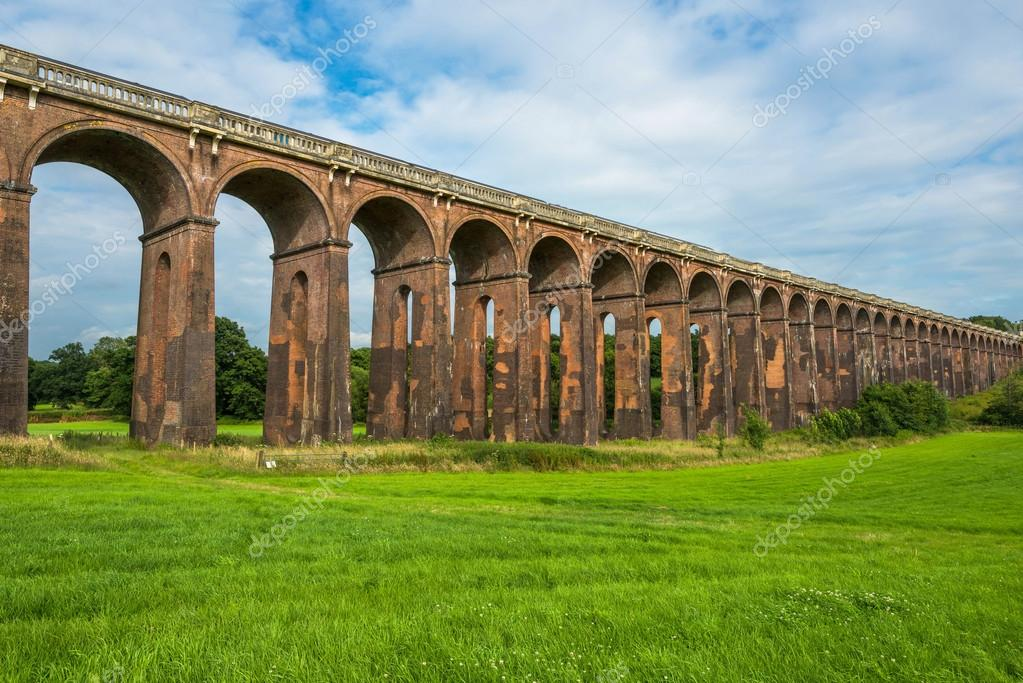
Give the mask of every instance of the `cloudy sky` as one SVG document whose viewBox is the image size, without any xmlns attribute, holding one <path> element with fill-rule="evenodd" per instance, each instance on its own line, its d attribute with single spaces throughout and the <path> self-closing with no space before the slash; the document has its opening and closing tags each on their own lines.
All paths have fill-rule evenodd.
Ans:
<svg viewBox="0 0 1023 683">
<path fill-rule="evenodd" d="M 1021 319 L 1023 230 L 1023 6 L 1010 0 L 773 0 L 580 1 L 464 0 L 391 2 L 196 0 L 109 0 L 97 4 L 65 0 L 8 1 L 0 15 L 0 42 L 247 113 L 265 108 L 296 74 L 344 36 L 362 36 L 314 82 L 270 117 L 280 123 L 806 274 L 959 316 L 986 313 Z M 60 164 L 37 168 L 32 229 L 34 293 L 118 232 L 129 238 L 67 296 L 34 321 L 30 352 L 38 358 L 65 342 L 134 333 L 137 310 L 140 217 L 127 192 L 98 171 Z M 243 322 L 254 341 L 265 347 L 270 288 L 270 240 L 266 226 L 249 207 L 225 196 L 218 207 L 217 274 L 235 284 L 218 289 L 217 312 Z M 363 242 L 353 257 L 353 342 L 367 344 L 371 257 Z"/>
</svg>

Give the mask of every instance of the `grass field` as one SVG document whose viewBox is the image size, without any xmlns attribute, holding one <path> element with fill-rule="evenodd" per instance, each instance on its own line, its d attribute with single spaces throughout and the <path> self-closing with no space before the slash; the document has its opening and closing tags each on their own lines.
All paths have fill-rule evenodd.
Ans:
<svg viewBox="0 0 1023 683">
<path fill-rule="evenodd" d="M 34 423 L 29 425 L 29 435 L 40 436 L 58 435 L 68 431 L 81 433 L 121 435 L 127 435 L 129 426 L 128 421 L 97 420 L 89 421 L 55 423 Z M 220 422 L 217 428 L 218 434 L 251 437 L 258 438 L 262 437 L 262 422 Z M 356 425 L 354 431 L 356 435 L 365 434 L 365 425 Z"/>
<path fill-rule="evenodd" d="M 0 469 L 0 670 L 6 680 L 152 681 L 157 680 L 756 681 L 925 680 L 1019 681 L 1023 671 L 1023 432 L 954 434 L 881 451 L 813 517 L 762 558 L 754 548 L 823 486 L 822 479 L 844 476 L 861 452 L 774 462 L 645 472 L 360 474 L 351 477 L 248 471 L 191 461 L 186 452 L 89 452 L 96 461 L 82 469 Z"/>
</svg>

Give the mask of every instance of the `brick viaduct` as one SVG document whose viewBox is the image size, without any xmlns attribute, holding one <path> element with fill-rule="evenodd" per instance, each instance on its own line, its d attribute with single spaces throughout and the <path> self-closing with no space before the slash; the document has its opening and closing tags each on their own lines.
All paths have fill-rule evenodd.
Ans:
<svg viewBox="0 0 1023 683">
<path fill-rule="evenodd" d="M 26 432 L 29 289 L 29 214 L 34 167 L 51 162 L 77 162 L 106 172 L 126 188 L 141 210 L 143 252 L 132 434 L 151 442 L 208 442 L 214 435 L 214 215 L 218 197 L 226 193 L 252 205 L 270 226 L 274 247 L 265 437 L 277 444 L 350 439 L 348 260 L 350 227 L 356 224 L 373 247 L 375 280 L 368 433 L 375 438 L 426 437 L 440 433 L 475 439 L 563 441 L 592 444 L 604 436 L 602 376 L 604 316 L 614 315 L 616 328 L 614 437 L 690 438 L 722 421 L 733 432 L 741 405 L 756 407 L 779 429 L 801 424 L 819 409 L 853 405 L 864 386 L 880 381 L 929 380 L 953 397 L 984 389 L 1021 362 L 1021 339 L 970 323 L 773 268 L 246 117 L 0 45 L 0 434 Z M 649 372 L 649 324 L 657 318 L 662 328 L 662 400 L 660 428 L 652 426 Z M 559 428 L 553 433 L 549 392 L 550 311 L 557 307 L 561 326 Z M 495 334 L 492 427 L 488 427 L 485 364 L 486 315 L 491 301 Z M 689 330 L 699 327 L 699 357 L 692 358 Z M 451 306 L 449 270 L 455 268 L 455 302 Z"/>
</svg>

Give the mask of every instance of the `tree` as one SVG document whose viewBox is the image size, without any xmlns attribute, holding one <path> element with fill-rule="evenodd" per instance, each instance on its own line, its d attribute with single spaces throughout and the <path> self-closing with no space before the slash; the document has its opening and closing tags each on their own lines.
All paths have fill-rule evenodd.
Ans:
<svg viewBox="0 0 1023 683">
<path fill-rule="evenodd" d="M 85 402 L 88 407 L 110 409 L 121 415 L 128 416 L 131 411 L 135 360 L 136 338 L 132 337 L 120 338 L 105 337 L 100 339 L 89 353 L 93 368 L 87 375 L 85 381 Z"/>
<path fill-rule="evenodd" d="M 61 408 L 67 408 L 75 404 L 84 402 L 85 396 L 85 383 L 87 375 L 93 368 L 92 361 L 80 342 L 74 342 L 57 349 L 50 354 L 48 364 L 36 367 L 35 390 L 37 400 L 49 402 Z"/>
<path fill-rule="evenodd" d="M 267 375 L 267 355 L 260 349 L 250 344 L 242 327 L 237 323 L 227 318 L 217 316 L 215 324 L 216 407 L 217 415 L 245 420 L 258 420 L 264 417 Z"/>
<path fill-rule="evenodd" d="M 370 348 L 355 348 L 350 351 L 350 398 L 353 423 L 366 423 L 368 411 L 369 385 L 369 373 L 371 352 Z"/>
<path fill-rule="evenodd" d="M 989 316 L 977 315 L 968 318 L 969 321 L 979 325 L 982 325 L 1002 332 L 1017 333 L 1020 331 L 1020 325 L 1009 320 L 1001 316 Z"/>
<path fill-rule="evenodd" d="M 52 372 L 53 364 L 49 361 L 38 361 L 29 358 L 28 385 L 28 409 L 33 410 L 38 404 L 44 400 L 45 393 L 43 386 L 47 380 L 47 375 Z"/>
</svg>

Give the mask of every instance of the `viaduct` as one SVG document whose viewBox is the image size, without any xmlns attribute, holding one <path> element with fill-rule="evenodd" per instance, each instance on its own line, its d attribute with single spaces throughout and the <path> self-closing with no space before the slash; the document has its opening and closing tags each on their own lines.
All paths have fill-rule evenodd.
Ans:
<svg viewBox="0 0 1023 683">
<path fill-rule="evenodd" d="M 1021 363 L 1021 339 L 939 314 L 784 271 L 324 139 L 0 45 L 0 434 L 26 433 L 29 290 L 29 234 L 33 168 L 51 162 L 80 162 L 110 175 L 130 192 L 141 213 L 143 250 L 131 433 L 149 442 L 208 442 L 215 436 L 214 373 L 214 210 L 222 193 L 237 197 L 257 210 L 271 230 L 274 247 L 265 437 L 276 444 L 351 439 L 349 376 L 349 230 L 355 224 L 370 242 L 376 264 L 367 434 L 375 438 L 428 437 L 437 433 L 472 439 L 549 440 L 591 444 L 606 436 L 683 439 L 724 425 L 734 432 L 741 406 L 756 407 L 778 430 L 801 424 L 820 409 L 853 405 L 864 386 L 883 381 L 927 380 L 952 397 L 984 389 Z M 604 317 L 615 316 L 616 377 L 612 431 L 605 433 L 602 378 Z M 661 424 L 653 425 L 649 373 L 650 323 L 660 321 L 662 344 Z M 551 311 L 560 319 L 560 399 L 550 402 Z M 492 419 L 488 420 L 485 347 L 491 301 L 495 336 Z M 698 354 L 691 353 L 690 330 L 699 332 Z M 455 305 L 451 305 L 449 271 L 455 269 Z"/>
</svg>

